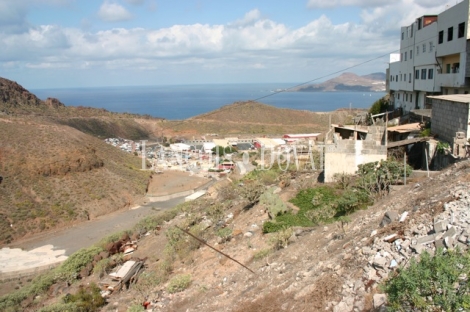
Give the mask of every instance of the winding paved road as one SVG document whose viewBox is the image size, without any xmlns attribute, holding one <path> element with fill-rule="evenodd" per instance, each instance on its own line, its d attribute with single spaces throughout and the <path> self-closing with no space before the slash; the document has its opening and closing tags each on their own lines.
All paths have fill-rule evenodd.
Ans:
<svg viewBox="0 0 470 312">
<path fill-rule="evenodd" d="M 117 212 L 67 228 L 37 236 L 26 241 L 15 243 L 10 246 L 12 248 L 21 248 L 27 250 L 34 249 L 46 245 L 53 245 L 55 249 L 64 249 L 67 257 L 82 248 L 88 247 L 99 241 L 103 238 L 112 234 L 123 230 L 130 229 L 140 220 L 144 217 L 156 214 L 161 210 L 171 208 L 184 201 L 184 196 L 160 202 L 151 202 L 138 208 L 134 209 Z"/>
</svg>

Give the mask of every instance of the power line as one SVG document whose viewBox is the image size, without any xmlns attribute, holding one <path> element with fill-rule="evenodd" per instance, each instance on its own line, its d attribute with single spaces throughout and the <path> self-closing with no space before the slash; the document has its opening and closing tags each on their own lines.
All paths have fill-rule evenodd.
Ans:
<svg viewBox="0 0 470 312">
<path fill-rule="evenodd" d="M 319 80 L 323 79 L 330 76 L 338 74 L 356 67 L 358 67 L 386 56 L 388 56 L 392 53 L 400 50 L 396 50 L 383 55 L 381 55 L 376 57 L 365 61 L 337 71 L 318 77 L 313 79 L 293 86 L 286 89 L 281 90 L 273 92 L 267 95 L 259 97 L 251 101 L 258 101 L 265 98 L 281 93 L 286 92 L 293 89 L 313 82 Z"/>
<path fill-rule="evenodd" d="M 252 100 L 250 101 L 258 101 L 265 98 L 281 93 L 286 92 L 293 89 L 325 78 L 331 76 L 341 73 L 346 71 L 363 65 L 384 57 L 388 56 L 393 53 L 399 52 L 404 49 L 408 49 L 409 47 L 413 47 L 417 44 L 421 44 L 421 43 L 439 37 L 437 35 L 424 39 L 420 40 L 419 42 L 415 42 L 407 46 L 387 53 L 373 58 L 357 64 L 336 71 L 310 80 L 293 86 L 285 89 L 279 90 Z"/>
</svg>

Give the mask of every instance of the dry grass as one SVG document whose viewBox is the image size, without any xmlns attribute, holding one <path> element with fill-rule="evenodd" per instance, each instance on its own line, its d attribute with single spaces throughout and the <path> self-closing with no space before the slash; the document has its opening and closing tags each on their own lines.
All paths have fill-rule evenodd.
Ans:
<svg viewBox="0 0 470 312">
<path fill-rule="evenodd" d="M 130 205 L 136 198 L 145 194 L 149 173 L 141 171 L 141 160 L 123 152 L 99 140 L 67 126 L 59 125 L 32 117 L 0 118 L 0 131 L 2 138 L 0 145 L 0 170 L 4 179 L 0 187 L 0 243 L 7 243 L 13 240 L 42 231 L 89 219 Z"/>
<path fill-rule="evenodd" d="M 277 289 L 273 291 L 270 291 L 258 298 L 252 301 L 247 301 L 240 303 L 232 312 L 267 312 L 290 311 L 308 312 L 313 311 L 324 311 L 328 303 L 335 299 L 340 298 L 340 294 L 342 287 L 342 283 L 340 279 L 334 276 L 328 275 L 324 275 L 318 279 L 315 284 L 319 286 L 314 288 L 312 292 L 299 300 L 295 300 L 295 293 L 285 293 L 281 290 Z"/>
<path fill-rule="evenodd" d="M 357 110 L 339 110 L 328 113 L 322 113 L 285 109 L 278 108 L 260 103 L 252 102 L 240 102 L 225 106 L 211 112 L 180 121 L 166 121 L 160 124 L 158 128 L 154 130 L 154 136 L 160 136 L 162 132 L 167 136 L 187 136 L 200 135 L 210 133 L 216 133 L 220 135 L 244 135 L 263 134 L 276 135 L 288 133 L 302 133 L 323 132 L 328 128 L 330 114 L 332 123 L 337 123 L 346 124 L 350 123 Z"/>
</svg>

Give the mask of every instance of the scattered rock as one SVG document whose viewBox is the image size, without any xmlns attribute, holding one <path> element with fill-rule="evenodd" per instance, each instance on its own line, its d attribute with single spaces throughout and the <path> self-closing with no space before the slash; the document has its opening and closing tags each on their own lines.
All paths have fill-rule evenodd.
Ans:
<svg viewBox="0 0 470 312">
<path fill-rule="evenodd" d="M 386 295 L 384 294 L 375 294 L 373 297 L 373 304 L 375 309 L 377 309 L 384 305 L 385 305 L 386 301 Z"/>
</svg>

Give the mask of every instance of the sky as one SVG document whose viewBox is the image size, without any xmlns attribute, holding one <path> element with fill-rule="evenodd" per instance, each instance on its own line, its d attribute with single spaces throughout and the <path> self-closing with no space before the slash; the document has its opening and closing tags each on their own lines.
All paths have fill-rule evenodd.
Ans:
<svg viewBox="0 0 470 312">
<path fill-rule="evenodd" d="M 400 27 L 409 25 L 422 15 L 438 14 L 456 3 L 436 0 L 236 0 L 0 0 L 0 77 L 16 81 L 27 89 L 92 87 L 230 83 L 291 83 L 320 82 L 338 75 L 345 71 L 363 75 L 376 72 L 385 72 L 389 61 L 389 54 L 399 51 Z"/>
</svg>

